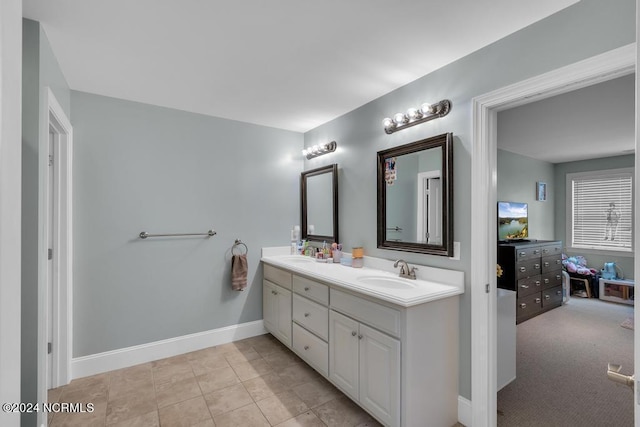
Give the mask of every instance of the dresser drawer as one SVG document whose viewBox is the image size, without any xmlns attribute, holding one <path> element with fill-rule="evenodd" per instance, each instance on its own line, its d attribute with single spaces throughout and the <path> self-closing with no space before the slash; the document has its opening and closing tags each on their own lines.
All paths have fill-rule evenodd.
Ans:
<svg viewBox="0 0 640 427">
<path fill-rule="evenodd" d="M 530 295 L 523 298 L 518 298 L 516 305 L 516 321 L 519 322 L 522 320 L 525 320 L 539 313 L 542 309 L 542 302 L 541 293 Z"/>
<path fill-rule="evenodd" d="M 561 254 L 554 254 L 556 255 L 546 256 L 541 259 L 541 271 L 544 275 L 545 272 L 560 270 L 562 267 L 562 263 Z"/>
<path fill-rule="evenodd" d="M 328 338 L 328 308 L 312 301 L 299 295 L 295 294 L 293 296 L 293 320 L 326 341 Z"/>
<path fill-rule="evenodd" d="M 515 264 L 516 274 L 516 278 L 519 279 L 525 278 L 537 275 L 541 273 L 541 269 L 540 258 L 526 261 L 519 262 Z"/>
<path fill-rule="evenodd" d="M 539 258 L 541 253 L 541 247 L 533 247 L 515 248 L 516 254 L 516 261 L 525 261 Z"/>
<path fill-rule="evenodd" d="M 289 272 L 272 266 L 268 264 L 263 264 L 263 272 L 264 278 L 268 280 L 289 290 L 293 289 L 292 288 L 292 274 Z"/>
<path fill-rule="evenodd" d="M 563 294 L 562 290 L 562 286 L 558 286 L 542 291 L 542 304 L 544 308 L 558 306 L 562 304 Z"/>
<path fill-rule="evenodd" d="M 300 326 L 294 323 L 293 326 L 293 349 L 300 357 L 324 376 L 328 376 L 328 360 L 329 356 L 327 343 L 304 329 Z"/>
<path fill-rule="evenodd" d="M 563 271 L 559 270 L 548 272 L 541 275 L 542 287 L 543 290 L 562 285 L 562 272 Z"/>
<path fill-rule="evenodd" d="M 538 292 L 542 291 L 542 282 L 540 276 L 534 276 L 525 279 L 521 279 L 517 281 L 517 297 L 520 298 Z"/>
<path fill-rule="evenodd" d="M 294 292 L 316 301 L 324 305 L 328 305 L 329 301 L 329 287 L 326 285 L 300 276 L 294 275 L 293 278 L 293 286 Z"/>
<path fill-rule="evenodd" d="M 541 247 L 541 256 L 544 257 L 552 255 L 560 255 L 561 257 L 562 251 L 562 243 L 560 242 L 559 242 L 551 244 L 545 245 Z"/>
<path fill-rule="evenodd" d="M 344 292 L 334 289 L 330 289 L 331 301 L 331 308 L 366 324 L 396 337 L 400 336 L 400 324 L 401 318 L 400 311 Z"/>
</svg>

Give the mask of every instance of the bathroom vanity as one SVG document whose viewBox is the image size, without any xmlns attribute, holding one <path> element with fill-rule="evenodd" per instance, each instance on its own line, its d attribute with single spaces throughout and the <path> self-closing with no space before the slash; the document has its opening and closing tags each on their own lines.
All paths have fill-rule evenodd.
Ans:
<svg viewBox="0 0 640 427">
<path fill-rule="evenodd" d="M 351 268 L 339 264 L 319 263 L 312 258 L 295 255 L 277 255 L 283 251 L 264 249 L 262 258 L 264 277 L 263 285 L 264 323 L 267 330 L 385 426 L 452 426 L 458 421 L 458 297 L 464 290 L 463 273 L 420 266 L 417 280 L 399 278 L 392 261 L 365 257 L 365 268 Z"/>
</svg>

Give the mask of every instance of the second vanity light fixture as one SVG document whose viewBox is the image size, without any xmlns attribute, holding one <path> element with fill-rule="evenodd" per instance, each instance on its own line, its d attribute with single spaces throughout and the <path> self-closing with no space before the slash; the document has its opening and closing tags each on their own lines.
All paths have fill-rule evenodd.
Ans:
<svg viewBox="0 0 640 427">
<path fill-rule="evenodd" d="M 335 151 L 337 147 L 337 141 L 332 141 L 326 144 L 314 145 L 301 151 L 304 157 L 305 155 L 307 159 L 311 159 L 322 155 L 330 153 Z"/>
<path fill-rule="evenodd" d="M 434 104 L 424 103 L 418 109 L 414 108 L 409 108 L 406 113 L 398 113 L 393 116 L 393 118 L 386 118 L 382 121 L 386 134 L 391 134 L 395 132 L 421 123 L 446 116 L 451 111 L 451 101 L 446 99 Z"/>
</svg>

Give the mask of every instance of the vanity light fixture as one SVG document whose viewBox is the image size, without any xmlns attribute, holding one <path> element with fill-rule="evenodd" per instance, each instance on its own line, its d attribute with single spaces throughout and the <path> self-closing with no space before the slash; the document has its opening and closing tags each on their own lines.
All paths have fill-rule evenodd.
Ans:
<svg viewBox="0 0 640 427">
<path fill-rule="evenodd" d="M 435 104 L 430 104 L 426 103 L 421 105 L 420 108 L 409 108 L 406 113 L 398 113 L 393 116 L 393 118 L 386 118 L 382 121 L 386 134 L 391 134 L 395 132 L 421 123 L 446 116 L 451 111 L 451 101 L 444 99 Z"/>
<path fill-rule="evenodd" d="M 311 159 L 322 155 L 330 153 L 335 151 L 337 147 L 337 141 L 332 141 L 325 144 L 315 145 L 311 146 L 313 147 L 305 148 L 302 152 L 303 156 L 306 156 L 307 159 Z"/>
</svg>

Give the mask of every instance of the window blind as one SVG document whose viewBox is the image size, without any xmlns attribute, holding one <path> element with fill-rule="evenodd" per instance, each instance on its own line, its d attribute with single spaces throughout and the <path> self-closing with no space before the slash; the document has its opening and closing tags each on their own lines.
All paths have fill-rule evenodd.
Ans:
<svg viewBox="0 0 640 427">
<path fill-rule="evenodd" d="M 573 247 L 631 251 L 633 238 L 632 233 L 633 212 L 632 189 L 633 178 L 631 172 L 618 174 L 586 176 L 572 179 L 572 186 L 573 222 L 572 227 Z"/>
</svg>

